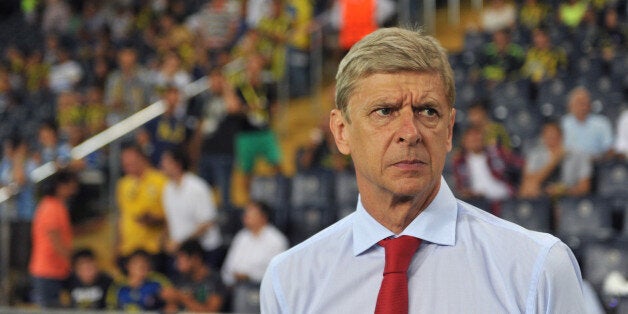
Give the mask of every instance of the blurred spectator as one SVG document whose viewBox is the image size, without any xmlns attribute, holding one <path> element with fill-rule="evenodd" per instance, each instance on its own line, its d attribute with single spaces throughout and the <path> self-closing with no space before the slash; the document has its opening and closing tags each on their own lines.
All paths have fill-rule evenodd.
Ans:
<svg viewBox="0 0 628 314">
<path fill-rule="evenodd" d="M 148 79 L 146 70 L 137 62 L 137 52 L 134 48 L 126 47 L 117 51 L 118 69 L 110 74 L 107 79 L 105 91 L 105 102 L 110 108 L 110 112 L 118 116 L 113 119 L 119 119 L 127 117 L 143 108 L 147 105 L 148 97 Z"/>
<path fill-rule="evenodd" d="M 628 158 L 628 110 L 623 110 L 619 117 L 617 121 L 617 132 L 616 136 L 615 149 L 617 153 L 622 155 L 626 158 Z"/>
<path fill-rule="evenodd" d="M 66 289 L 69 293 L 71 308 L 85 310 L 89 309 L 93 310 L 106 308 L 106 298 L 108 290 L 114 280 L 110 276 L 99 268 L 95 253 L 90 249 L 78 249 L 72 256 L 72 273 L 65 286 Z"/>
<path fill-rule="evenodd" d="M 33 222 L 32 229 L 33 244 L 29 268 L 32 279 L 32 298 L 34 303 L 43 308 L 54 308 L 60 306 L 60 293 L 63 287 L 63 282 L 69 276 L 71 269 L 70 259 L 71 255 L 73 233 L 68 210 L 65 203 L 76 191 L 78 186 L 77 177 L 72 172 L 60 171 L 55 174 L 47 181 L 42 193 L 43 197 L 37 208 Z"/>
<path fill-rule="evenodd" d="M 548 15 L 550 12 L 551 7 L 542 1 L 532 0 L 525 0 L 519 11 L 519 25 L 527 31 L 531 31 L 536 28 L 540 27 L 546 20 Z"/>
<path fill-rule="evenodd" d="M 47 84 L 50 65 L 43 62 L 43 53 L 38 50 L 33 50 L 27 58 L 25 68 L 26 91 L 30 92 L 34 92 L 39 90 Z"/>
<path fill-rule="evenodd" d="M 154 48 L 159 55 L 163 56 L 171 52 L 175 52 L 181 58 L 182 68 L 190 68 L 193 62 L 194 56 L 194 48 L 193 44 L 194 36 L 185 26 L 178 24 L 173 16 L 167 13 L 159 18 L 158 30 L 155 36 Z"/>
<path fill-rule="evenodd" d="M 590 193 L 593 168 L 588 156 L 577 151 L 569 151 L 564 146 L 561 126 L 556 122 L 548 122 L 543 125 L 541 132 L 541 143 L 527 156 L 519 196 L 529 198 L 535 198 L 544 195 L 548 195 L 552 197 L 573 196 L 582 196 Z"/>
<path fill-rule="evenodd" d="M 59 133 L 63 138 L 67 138 L 70 126 L 81 124 L 83 119 L 83 108 L 79 93 L 69 90 L 59 93 L 57 100 L 57 110 L 56 114 L 58 123 Z"/>
<path fill-rule="evenodd" d="M 71 58 L 70 51 L 65 48 L 60 48 L 58 51 L 56 61 L 50 68 L 48 76 L 48 80 L 51 90 L 56 93 L 60 93 L 74 89 L 81 80 L 83 76 L 83 71 L 79 63 Z"/>
<path fill-rule="evenodd" d="M 85 126 L 86 136 L 92 136 L 106 129 L 107 125 L 106 119 L 108 114 L 108 109 L 104 102 L 104 97 L 102 88 L 97 86 L 90 86 L 85 92 L 85 102 L 83 108 L 83 123 Z"/>
<path fill-rule="evenodd" d="M 255 201 L 251 201 L 245 208 L 242 218 L 244 229 L 240 230 L 235 236 L 227 254 L 225 262 L 222 268 L 222 277 L 225 283 L 231 287 L 240 282 L 249 282 L 260 283 L 268 265 L 274 256 L 284 251 L 288 248 L 288 240 L 280 231 L 270 224 L 272 213 L 270 207 L 263 202 Z"/>
<path fill-rule="evenodd" d="M 174 86 L 181 90 L 191 82 L 191 75 L 181 67 L 181 60 L 177 54 L 173 52 L 168 52 L 163 55 L 161 65 L 157 73 L 155 73 L 152 83 L 156 91 L 162 90 L 169 86 Z"/>
<path fill-rule="evenodd" d="M 491 33 L 504 29 L 511 29 L 515 26 L 516 20 L 516 10 L 514 5 L 503 0 L 489 0 L 489 5 L 484 7 L 481 14 L 482 30 L 486 32 Z"/>
<path fill-rule="evenodd" d="M 36 164 L 29 154 L 28 144 L 21 137 L 14 135 L 4 141 L 2 158 L 0 162 L 0 186 L 16 188 L 18 192 L 16 196 L 16 220 L 28 223 L 21 227 L 26 227 L 30 230 L 30 222 L 33 218 L 35 210 L 35 195 L 34 186 L 29 176 L 32 171 L 36 168 Z"/>
<path fill-rule="evenodd" d="M 588 8 L 588 1 L 582 0 L 568 0 L 560 3 L 558 10 L 559 19 L 560 23 L 572 29 L 574 29 L 580 24 L 584 17 Z"/>
<path fill-rule="evenodd" d="M 596 42 L 601 36 L 601 31 L 600 26 L 597 20 L 597 16 L 593 8 L 589 7 L 586 11 L 579 25 L 575 29 L 575 34 L 577 34 L 575 41 L 575 46 L 581 53 L 592 54 L 594 53 L 593 49 Z"/>
<path fill-rule="evenodd" d="M 503 124 L 491 120 L 488 110 L 489 107 L 485 100 L 478 100 L 470 105 L 467 112 L 467 120 L 470 126 L 478 128 L 482 131 L 483 139 L 483 144 L 486 146 L 497 146 L 507 150 L 511 150 L 511 144 L 509 135 Z"/>
<path fill-rule="evenodd" d="M 310 130 L 310 142 L 298 149 L 296 154 L 297 170 L 301 171 L 311 169 L 328 169 L 336 171 L 341 171 L 345 170 L 351 166 L 351 160 L 349 156 L 341 154 L 338 150 L 332 133 L 329 127 L 329 115 L 325 115 L 318 127 Z"/>
<path fill-rule="evenodd" d="M 69 30 L 71 19 L 71 11 L 70 7 L 65 0 L 45 0 L 45 4 L 41 23 L 42 31 L 46 34 L 51 34 L 64 35 Z"/>
<path fill-rule="evenodd" d="M 210 87 L 208 91 L 198 96 L 196 100 L 203 103 L 202 108 L 201 122 L 197 125 L 193 147 L 200 147 L 198 161 L 198 173 L 215 188 L 220 189 L 221 205 L 224 209 L 233 207 L 231 195 L 233 165 L 235 158 L 235 139 L 237 134 L 249 125 L 244 109 L 243 103 L 226 80 L 221 70 L 216 69 L 210 73 Z"/>
<path fill-rule="evenodd" d="M 481 68 L 481 74 L 483 79 L 488 81 L 491 88 L 497 83 L 501 82 L 507 79 L 512 79 L 519 75 L 519 70 L 523 64 L 525 59 L 525 52 L 523 48 L 517 44 L 511 43 L 509 31 L 505 29 L 494 31 L 492 36 L 493 40 L 483 46 L 479 56 L 478 64 Z"/>
<path fill-rule="evenodd" d="M 95 56 L 89 63 L 87 69 L 86 75 L 83 81 L 82 85 L 89 87 L 93 86 L 98 88 L 104 90 L 107 83 L 107 81 L 110 71 L 110 64 L 104 56 Z M 102 48 L 97 49 L 104 49 L 104 47 L 100 47 Z"/>
<path fill-rule="evenodd" d="M 287 63 L 290 97 L 301 97 L 309 94 L 310 90 L 310 61 L 309 57 L 310 41 L 310 31 L 312 20 L 313 8 L 310 0 L 288 0 L 286 3 L 287 7 L 286 9 L 291 21 L 289 36 L 287 42 Z"/>
<path fill-rule="evenodd" d="M 203 256 L 204 254 L 203 249 L 198 241 L 194 240 L 187 240 L 181 244 L 176 253 L 176 268 L 179 273 L 174 282 L 175 289 L 171 290 L 173 295 L 167 296 L 181 309 L 190 312 L 218 312 L 222 309 L 226 294 L 226 290 L 219 274 L 205 264 Z"/>
<path fill-rule="evenodd" d="M 601 49 L 601 55 L 605 61 L 609 62 L 614 58 L 622 51 L 625 51 L 626 45 L 626 27 L 620 23 L 620 21 L 617 10 L 614 8 L 609 8 L 604 12 L 603 19 L 603 24 L 599 36 L 596 40 L 595 44 L 596 48 Z"/>
<path fill-rule="evenodd" d="M 261 155 L 274 167 L 276 174 L 281 172 L 280 164 L 281 158 L 281 153 L 276 135 L 271 128 L 271 116 L 276 109 L 276 89 L 274 84 L 264 81 L 262 73 L 264 66 L 264 60 L 262 56 L 258 54 L 253 54 L 247 60 L 245 74 L 234 83 L 236 92 L 246 106 L 246 112 L 250 126 L 249 128 L 240 132 L 236 137 L 236 158 L 245 177 L 245 187 L 248 191 L 252 174 L 257 157 Z"/>
<path fill-rule="evenodd" d="M 513 196 L 518 182 L 516 177 L 522 165 L 522 161 L 518 157 L 499 146 L 490 146 L 483 144 L 483 132 L 479 127 L 471 126 L 463 134 L 461 150 L 454 155 L 453 166 L 457 193 L 463 199 L 470 199 L 481 197 L 493 201 L 500 201 Z"/>
<path fill-rule="evenodd" d="M 134 14 L 131 10 L 130 5 L 126 5 L 120 2 L 120 3 L 113 4 L 113 11 L 107 15 L 107 27 L 109 31 L 111 40 L 114 44 L 119 45 L 127 42 L 133 29 Z"/>
<path fill-rule="evenodd" d="M 169 237 L 165 247 L 168 253 L 174 255 L 182 243 L 190 239 L 198 240 L 203 249 L 203 257 L 213 268 L 218 269 L 224 256 L 221 249 L 222 241 L 221 233 L 217 224 L 217 212 L 211 189 L 203 179 L 188 170 L 189 163 L 186 153 L 180 149 L 170 149 L 163 152 L 161 159 L 161 169 L 168 176 L 169 180 L 163 192 L 163 202 L 165 211 Z"/>
<path fill-rule="evenodd" d="M 273 0 L 248 0 L 244 1 L 245 5 L 245 22 L 248 29 L 256 29 L 260 20 L 268 16 L 272 10 Z"/>
<path fill-rule="evenodd" d="M 139 143 L 144 146 L 148 145 L 152 150 L 146 151 L 149 155 L 152 165 L 159 165 L 161 154 L 166 150 L 178 147 L 183 147 L 187 149 L 188 142 L 191 137 L 195 124 L 191 117 L 187 116 L 185 105 L 182 101 L 181 97 L 181 93 L 178 87 L 174 85 L 169 85 L 164 88 L 162 100 L 166 109 L 163 114 L 146 123 L 138 132 L 143 132 L 147 135 L 139 135 L 138 142 L 146 140 L 150 143 Z"/>
<path fill-rule="evenodd" d="M 111 310 L 119 310 L 136 312 L 145 311 L 160 311 L 171 312 L 176 311 L 176 307 L 167 296 L 171 295 L 172 286 L 166 277 L 158 273 L 153 272 L 153 268 L 151 264 L 151 255 L 147 252 L 143 250 L 135 250 L 129 256 L 125 264 L 127 276 L 124 283 L 115 284 L 109 289 L 107 297 L 107 308 Z"/>
<path fill-rule="evenodd" d="M 258 23 L 257 31 L 260 35 L 260 45 L 262 49 L 269 48 L 267 53 L 262 52 L 269 62 L 270 69 L 276 81 L 280 81 L 284 75 L 286 63 L 286 41 L 289 35 L 290 19 L 286 11 L 284 0 L 271 0 L 270 12 L 260 19 Z"/>
<path fill-rule="evenodd" d="M 42 165 L 48 162 L 55 162 L 58 167 L 63 167 L 69 165 L 71 161 L 71 147 L 65 142 L 60 140 L 56 123 L 49 121 L 45 121 L 40 124 L 38 136 L 39 146 L 37 149 L 36 157 Z"/>
<path fill-rule="evenodd" d="M 339 30 L 339 46 L 342 51 L 346 52 L 358 41 L 363 37 L 372 32 L 384 24 L 395 13 L 395 4 L 387 0 L 370 0 L 366 1 L 344 0 L 335 0 L 331 9 L 330 16 L 330 22 L 333 28 Z"/>
<path fill-rule="evenodd" d="M 567 62 L 567 58 L 566 54 L 562 48 L 554 47 L 546 30 L 542 28 L 537 28 L 533 30 L 533 46 L 528 49 L 522 71 L 523 76 L 530 79 L 533 84 L 539 84 L 548 79 L 555 78 L 557 74 L 566 70 Z M 536 91 L 533 91 L 532 99 L 536 99 Z"/>
<path fill-rule="evenodd" d="M 563 130 L 565 146 L 568 150 L 581 152 L 595 159 L 604 157 L 610 151 L 613 141 L 612 127 L 610 121 L 605 116 L 591 113 L 591 103 L 590 94 L 586 88 L 582 87 L 576 87 L 570 93 L 568 99 L 568 107 L 569 113 L 562 117 L 561 124 Z"/>
<path fill-rule="evenodd" d="M 167 182 L 167 177 L 153 168 L 139 146 L 135 144 L 125 144 L 121 153 L 121 164 L 125 175 L 119 179 L 116 189 L 116 195 L 119 212 L 117 244 L 117 255 L 119 264 L 124 264 L 124 259 L 128 258 L 135 250 L 142 249 L 152 255 L 158 271 L 162 271 L 166 268 L 161 254 L 162 240 L 165 230 L 165 220 L 162 199 L 163 190 Z"/>
<path fill-rule="evenodd" d="M 194 33 L 197 39 L 196 41 L 201 46 L 208 51 L 211 56 L 210 61 L 214 66 L 219 66 L 225 64 L 228 50 L 233 43 L 235 39 L 238 24 L 239 12 L 239 4 L 231 0 L 211 0 L 205 4 L 201 10 L 188 18 L 186 22 L 187 27 Z"/>
<path fill-rule="evenodd" d="M 84 2 L 82 6 L 81 18 L 82 26 L 83 31 L 92 36 L 97 34 L 103 30 L 106 24 L 106 16 L 105 11 L 102 4 L 97 2 Z"/>
</svg>

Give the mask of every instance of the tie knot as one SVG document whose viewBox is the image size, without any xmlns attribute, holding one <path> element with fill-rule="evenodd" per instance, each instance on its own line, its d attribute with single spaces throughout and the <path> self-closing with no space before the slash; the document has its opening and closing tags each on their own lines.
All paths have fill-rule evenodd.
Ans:
<svg viewBox="0 0 628 314">
<path fill-rule="evenodd" d="M 421 239 L 410 236 L 401 236 L 396 238 L 389 238 L 379 241 L 378 244 L 385 248 L 385 264 L 384 275 L 388 273 L 406 273 L 413 256 L 420 245 Z"/>
</svg>

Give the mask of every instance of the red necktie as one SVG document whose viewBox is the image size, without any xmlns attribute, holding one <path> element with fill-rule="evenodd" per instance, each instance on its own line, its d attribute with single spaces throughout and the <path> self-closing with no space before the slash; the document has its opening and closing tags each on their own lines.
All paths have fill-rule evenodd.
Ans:
<svg viewBox="0 0 628 314">
<path fill-rule="evenodd" d="M 389 238 L 379 241 L 378 244 L 385 248 L 385 265 L 382 282 L 379 293 L 375 310 L 375 314 L 403 314 L 408 313 L 408 285 L 407 270 L 414 254 L 420 245 L 421 240 L 417 238 L 409 236 L 401 236 L 397 238 Z"/>
</svg>

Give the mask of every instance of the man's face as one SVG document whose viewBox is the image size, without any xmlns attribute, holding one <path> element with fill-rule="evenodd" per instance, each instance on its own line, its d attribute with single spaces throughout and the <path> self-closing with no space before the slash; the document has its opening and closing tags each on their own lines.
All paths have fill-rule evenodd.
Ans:
<svg viewBox="0 0 628 314">
<path fill-rule="evenodd" d="M 361 194 L 369 194 L 378 197 L 406 198 L 435 196 L 438 189 L 446 155 L 452 149 L 452 138 L 455 110 L 449 106 L 442 81 L 437 74 L 425 73 L 402 72 L 391 74 L 374 74 L 358 81 L 348 106 L 349 123 L 339 110 L 333 110 L 330 125 L 339 149 L 343 154 L 351 154 L 355 165 L 358 186 Z"/>
<path fill-rule="evenodd" d="M 562 143 L 562 136 L 560 131 L 556 125 L 548 125 L 543 128 L 541 135 L 542 140 L 545 145 L 550 148 L 555 148 L 561 145 Z"/>
<path fill-rule="evenodd" d="M 97 264 L 95 260 L 91 258 L 81 258 L 76 261 L 75 267 L 75 271 L 78 278 L 85 284 L 92 284 L 95 280 L 98 274 L 98 268 Z"/>
<path fill-rule="evenodd" d="M 160 167 L 164 174 L 166 174 L 171 180 L 179 174 L 180 170 L 178 165 L 172 156 L 168 153 L 164 153 L 161 157 L 160 163 Z"/>
<path fill-rule="evenodd" d="M 125 174 L 129 175 L 136 176 L 140 174 L 141 170 L 142 157 L 135 151 L 131 149 L 127 149 L 122 151 L 121 156 L 121 162 L 122 168 Z"/>
<path fill-rule="evenodd" d="M 150 273 L 151 269 L 150 261 L 145 258 L 147 257 L 141 256 L 135 256 L 128 260 L 127 269 L 129 278 L 137 279 L 142 281 L 147 278 L 149 273 Z"/>
<path fill-rule="evenodd" d="M 576 119 L 581 120 L 585 120 L 589 113 L 591 109 L 590 102 L 590 97 L 586 92 L 582 91 L 577 91 L 572 97 L 570 101 L 569 106 L 570 113 L 574 115 Z"/>
<path fill-rule="evenodd" d="M 242 218 L 243 225 L 247 228 L 251 230 L 256 230 L 266 224 L 266 219 L 261 210 L 254 204 L 248 204 L 245 209 Z"/>
<path fill-rule="evenodd" d="M 191 272 L 193 264 L 192 257 L 184 253 L 177 253 L 176 256 L 176 260 L 175 264 L 178 271 L 183 274 L 188 274 Z"/>
</svg>

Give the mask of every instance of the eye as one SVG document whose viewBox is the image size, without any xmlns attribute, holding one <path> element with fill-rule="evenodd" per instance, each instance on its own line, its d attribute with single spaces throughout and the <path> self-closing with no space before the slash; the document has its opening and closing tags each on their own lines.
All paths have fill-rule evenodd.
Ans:
<svg viewBox="0 0 628 314">
<path fill-rule="evenodd" d="M 381 116 L 388 116 L 392 114 L 393 113 L 393 109 L 388 107 L 385 107 L 381 108 L 378 109 L 374 112 Z"/>
<path fill-rule="evenodd" d="M 428 107 L 423 107 L 425 108 L 419 108 L 417 111 L 418 114 L 423 116 L 430 117 L 436 117 L 440 114 L 439 113 L 436 109 Z"/>
</svg>

